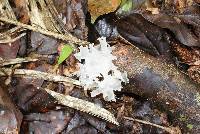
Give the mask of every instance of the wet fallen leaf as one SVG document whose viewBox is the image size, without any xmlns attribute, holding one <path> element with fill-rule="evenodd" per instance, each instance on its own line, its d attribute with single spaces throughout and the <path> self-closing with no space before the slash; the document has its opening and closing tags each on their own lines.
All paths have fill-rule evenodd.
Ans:
<svg viewBox="0 0 200 134">
<path fill-rule="evenodd" d="M 44 81 L 45 80 L 40 79 L 24 78 L 16 78 L 12 80 L 17 82 L 9 88 L 9 92 L 18 107 L 20 107 L 20 109 L 26 112 L 42 112 L 47 111 L 51 108 L 55 107 L 55 103 L 53 98 L 44 91 L 38 89 L 38 87 L 41 87 Z M 35 64 L 31 64 L 27 67 L 30 69 L 41 71 L 47 71 L 49 66 L 48 66 L 44 64 L 42 66 L 38 66 Z"/>
<path fill-rule="evenodd" d="M 22 120 L 23 115 L 21 113 L 17 108 L 12 102 L 10 98 L 9 99 L 9 94 L 7 93 L 7 89 L 4 89 L 0 87 L 0 121 L 1 119 L 0 124 L 0 133 L 15 133 L 13 134 L 19 133 Z"/>
<path fill-rule="evenodd" d="M 168 29 L 174 33 L 176 39 L 177 39 L 183 44 L 187 46 L 200 46 L 200 40 L 198 36 L 188 27 L 188 25 L 183 22 L 179 17 L 174 15 L 170 15 L 163 13 L 164 14 L 158 13 L 160 14 L 149 15 L 151 14 L 143 14 L 144 17 L 148 20 L 156 25 L 160 26 L 160 27 Z M 197 18 L 198 20 L 200 16 L 198 16 Z M 193 22 L 195 23 L 194 20 Z"/>
<path fill-rule="evenodd" d="M 41 54 L 53 54 L 57 52 L 57 48 L 59 43 L 58 42 L 56 39 L 46 36 L 36 32 L 31 32 L 31 44 L 30 44 L 32 48 L 31 52 L 32 51 L 36 51 L 36 53 Z"/>
<path fill-rule="evenodd" d="M 98 131 L 94 128 L 90 126 L 86 125 L 81 125 L 83 126 L 79 126 L 75 128 L 73 128 L 70 132 L 69 130 L 68 134 L 81 134 L 79 133 L 84 134 L 98 134 Z"/>
<path fill-rule="evenodd" d="M 167 40 L 167 33 L 162 29 L 147 21 L 140 15 L 136 13 L 133 13 L 129 15 L 118 20 L 116 26 L 118 31 L 120 35 L 131 43 L 135 45 L 141 49 L 151 54 L 156 56 L 161 55 L 170 55 L 169 46 L 169 44 Z"/>
<path fill-rule="evenodd" d="M 27 115 L 25 115 L 24 120 L 24 124 L 26 123 L 26 125 L 23 125 L 27 130 L 28 128 L 27 133 L 49 133 L 54 134 L 62 132 L 63 130 L 70 121 L 72 117 L 72 114 L 69 112 L 65 110 L 66 111 L 52 111 L 44 113 L 31 113 Z M 25 131 L 24 129 L 23 132 Z"/>
<path fill-rule="evenodd" d="M 173 52 L 174 50 L 176 57 L 177 55 L 178 62 L 178 66 L 182 67 L 181 66 L 179 63 L 179 62 L 188 65 L 187 69 L 184 71 L 187 71 L 190 78 L 194 80 L 195 82 L 200 83 L 200 54 L 199 56 L 200 49 L 198 47 L 194 47 L 192 48 L 176 43 L 174 43 L 173 46 Z"/>
<path fill-rule="evenodd" d="M 65 28 L 74 35 L 80 39 L 87 40 L 88 28 L 87 29 L 85 21 L 86 19 L 86 15 L 88 11 L 87 10 L 87 1 L 79 0 L 72 0 L 68 1 L 64 0 L 54 0 L 55 6 L 58 12 L 60 20 L 61 18 L 62 20 Z"/>
<path fill-rule="evenodd" d="M 4 44 L 0 44 L 0 57 L 4 59 L 12 59 L 16 58 L 19 48 L 20 44 L 20 41 L 16 41 L 12 43 L 10 44 L 12 45 Z"/>
</svg>

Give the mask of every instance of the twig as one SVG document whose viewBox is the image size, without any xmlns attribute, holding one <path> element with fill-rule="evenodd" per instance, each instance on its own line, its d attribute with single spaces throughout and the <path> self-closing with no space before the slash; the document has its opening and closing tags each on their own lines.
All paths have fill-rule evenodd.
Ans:
<svg viewBox="0 0 200 134">
<path fill-rule="evenodd" d="M 38 32 L 45 35 L 51 36 L 55 38 L 57 38 L 61 40 L 66 41 L 70 43 L 76 44 L 83 45 L 89 44 L 89 42 L 81 40 L 75 37 L 70 34 L 65 35 L 50 31 L 43 29 L 39 27 L 34 26 L 25 24 L 14 20 L 9 19 L 4 17 L 0 17 L 0 21 L 11 24 L 18 26 L 20 26 L 26 29 L 32 30 L 33 31 Z"/>
<path fill-rule="evenodd" d="M 26 33 L 23 33 L 14 38 L 8 39 L 6 39 L 0 40 L 0 43 L 11 43 L 16 41 L 22 37 L 26 35 Z"/>
<path fill-rule="evenodd" d="M 24 75 L 22 76 L 26 77 L 30 77 L 36 79 L 43 79 L 49 81 L 57 82 L 70 83 L 76 85 L 81 86 L 80 82 L 77 80 L 75 80 L 71 78 L 63 76 L 57 75 L 52 74 L 44 72 L 32 70 L 22 69 L 15 69 L 15 72 L 14 70 L 13 75 L 18 76 Z M 0 72 L 0 76 L 9 76 L 6 74 L 10 74 L 12 71 L 12 69 L 6 68 L 1 68 Z"/>
<path fill-rule="evenodd" d="M 136 119 L 128 117 L 124 117 L 124 119 L 125 119 L 138 122 L 141 123 L 153 126 L 164 130 L 171 134 L 182 134 L 179 128 L 177 127 L 164 127 L 160 125 L 155 124 L 147 121 Z"/>
<path fill-rule="evenodd" d="M 22 58 L 10 59 L 6 60 L 0 59 L 0 67 L 3 66 L 17 64 L 29 62 L 33 62 L 38 60 L 39 59 L 35 59 L 28 57 L 24 58 Z"/>
<path fill-rule="evenodd" d="M 14 27 L 4 32 L 0 33 L 0 39 L 6 38 L 12 36 L 17 33 L 19 33 L 25 30 L 19 26 L 15 26 L 17 27 Z"/>
<path fill-rule="evenodd" d="M 119 125 L 119 124 L 116 120 L 113 114 L 106 110 L 107 109 L 102 108 L 99 106 L 87 101 L 73 97 L 68 95 L 64 95 L 53 91 L 48 89 L 43 89 L 45 90 L 51 95 L 61 104 L 75 109 L 92 115 L 98 117 L 114 124 Z"/>
</svg>

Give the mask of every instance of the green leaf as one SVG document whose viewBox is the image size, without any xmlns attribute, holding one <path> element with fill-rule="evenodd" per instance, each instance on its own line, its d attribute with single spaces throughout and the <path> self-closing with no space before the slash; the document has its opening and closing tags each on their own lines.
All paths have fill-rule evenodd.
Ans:
<svg viewBox="0 0 200 134">
<path fill-rule="evenodd" d="M 58 66 L 60 64 L 69 57 L 72 52 L 73 52 L 73 48 L 69 45 L 64 45 L 64 46 L 61 51 L 61 53 L 58 60 Z"/>
<path fill-rule="evenodd" d="M 125 12 L 127 12 L 131 10 L 133 6 L 133 1 L 131 0 L 125 0 L 127 1 L 123 0 L 121 6 L 121 10 Z"/>
<path fill-rule="evenodd" d="M 143 4 L 144 5 L 147 0 L 121 0 L 121 2 L 120 6 L 117 11 L 116 14 L 119 16 L 123 15 L 121 16 L 127 15 L 132 11 L 138 9 L 136 8 L 140 8 Z"/>
<path fill-rule="evenodd" d="M 193 125 L 191 124 L 187 124 L 187 128 L 189 128 L 191 130 L 193 127 Z"/>
</svg>

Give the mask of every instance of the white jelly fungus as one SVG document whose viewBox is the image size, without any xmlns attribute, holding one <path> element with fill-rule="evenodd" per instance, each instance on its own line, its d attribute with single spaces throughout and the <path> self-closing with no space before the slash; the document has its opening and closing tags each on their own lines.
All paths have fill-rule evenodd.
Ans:
<svg viewBox="0 0 200 134">
<path fill-rule="evenodd" d="M 76 53 L 75 56 L 80 62 L 79 65 L 80 70 L 77 73 L 78 77 L 79 75 L 79 80 L 84 87 L 85 90 L 89 90 L 88 89 L 92 90 L 91 95 L 93 97 L 97 95 L 102 93 L 105 100 L 110 101 L 116 101 L 115 96 L 113 91 L 121 91 L 122 86 L 121 83 L 123 82 L 128 83 L 127 72 L 121 73 L 113 63 L 113 59 L 114 60 L 118 59 L 116 57 L 112 55 L 112 51 L 113 49 L 106 41 L 106 37 L 102 37 L 98 39 L 100 43 L 96 46 L 93 45 L 95 44 L 89 44 L 91 45 L 85 47 L 81 46 L 79 47 L 80 51 L 80 52 Z"/>
</svg>

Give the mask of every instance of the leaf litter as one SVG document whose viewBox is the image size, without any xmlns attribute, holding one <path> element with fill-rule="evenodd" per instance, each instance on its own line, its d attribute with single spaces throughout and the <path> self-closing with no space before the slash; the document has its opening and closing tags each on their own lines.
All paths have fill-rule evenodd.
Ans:
<svg viewBox="0 0 200 134">
<path fill-rule="evenodd" d="M 127 116 L 136 120 L 140 117 L 143 121 L 147 120 L 158 125 L 170 127 L 172 125 L 181 127 L 176 132 L 189 133 L 187 132 L 196 133 L 199 131 L 198 120 L 199 107 L 197 104 L 198 85 L 199 79 L 198 74 L 199 66 L 198 61 L 199 55 L 198 51 L 199 43 L 199 18 L 197 1 L 187 1 L 183 0 L 173 1 L 137 1 L 131 0 L 102 2 L 90 1 L 87 7 L 87 1 L 75 0 L 67 1 L 63 0 L 59 1 L 41 0 L 34 1 L 16 0 L 13 1 L 3 0 L 0 4 L 2 8 L 0 8 L 1 13 L 0 17 L 1 25 L 0 29 L 1 35 L 0 39 L 3 44 L 0 44 L 1 70 L 1 88 L 9 91 L 7 94 L 12 96 L 12 103 L 18 106 L 10 108 L 13 110 L 19 109 L 20 114 L 24 116 L 23 123 L 21 117 L 14 128 L 8 124 L 8 131 L 5 131 L 5 127 L 0 127 L 1 132 L 30 132 L 38 133 L 42 132 L 57 133 L 76 133 L 74 132 L 98 133 L 97 130 L 103 133 L 165 133 L 165 131 L 149 125 L 142 125 L 138 122 L 128 120 L 123 118 Z M 112 92 L 115 96 L 116 102 L 105 102 L 101 94 L 91 99 L 92 91 L 83 91 L 79 90 L 83 85 L 79 82 L 77 76 L 71 75 L 79 70 L 78 62 L 84 63 L 84 61 L 73 58 L 75 53 L 79 52 L 77 45 L 80 47 L 90 44 L 87 40 L 94 40 L 102 36 L 106 36 L 110 45 L 114 47 L 120 42 L 122 46 L 114 51 L 118 51 L 114 64 L 118 64 L 120 71 L 127 71 L 130 82 L 126 86 L 122 82 L 122 91 Z M 153 107 L 141 110 L 142 116 L 139 117 L 135 111 L 139 112 L 138 105 L 145 105 L 146 99 Z M 70 46 L 62 50 L 59 57 L 58 47 L 62 44 L 69 44 L 73 45 L 74 53 Z M 175 80 L 176 76 L 169 75 L 178 72 L 176 75 L 185 76 L 180 78 L 181 83 Z M 167 65 L 174 63 L 173 59 L 179 59 L 175 61 L 180 69 L 174 69 L 175 66 Z M 183 114 L 188 118 L 184 121 L 178 120 L 179 116 Z M 4 76 L 8 76 L 11 80 L 9 85 L 5 86 L 4 82 L 8 78 Z M 109 123 L 119 124 L 115 118 L 119 116 L 120 126 L 116 127 Z M 105 61 L 101 62 L 99 57 L 95 59 L 99 60 L 98 65 L 101 69 L 101 64 L 105 66 Z M 186 87 L 192 87 L 188 91 L 183 86 L 184 80 L 187 84 Z M 76 109 L 92 115 L 86 116 L 81 112 L 72 110 Z M 122 45 L 132 46 L 129 54 L 125 46 Z M 30 58 L 37 52 L 37 60 Z M 146 66 L 142 66 L 148 64 L 153 58 L 154 64 Z M 133 71 L 140 64 L 139 73 Z M 132 57 L 132 52 L 137 54 L 131 62 Z M 42 89 L 47 89 L 48 92 L 54 96 L 54 98 Z M 132 104 L 125 105 L 130 98 Z M 159 67 L 163 68 L 164 73 L 160 73 Z M 16 63 L 21 65 L 17 68 L 13 67 Z M 4 117 L 5 122 L 9 120 L 9 116 Z M 160 88 L 163 83 L 167 83 L 168 87 L 164 86 Z M 169 114 L 173 118 L 162 117 Z M 57 70 L 52 68 L 59 63 Z M 135 47 L 135 46 L 143 50 L 139 52 Z M 169 73 L 171 70 L 164 69 L 168 67 L 174 71 Z M 91 69 L 90 77 L 95 70 Z M 102 120 L 103 128 L 99 128 Z M 180 94 L 187 96 L 183 99 Z M 146 72 L 140 68 L 147 68 Z M 90 58 L 92 59 L 96 57 L 97 54 Z M 160 61 L 167 62 L 163 65 Z M 99 117 L 103 120 L 96 119 L 95 117 Z M 55 100 L 61 103 L 63 105 L 58 104 Z M 18 51 L 24 49 L 22 53 Z M 190 82 L 190 77 L 194 82 Z M 114 85 L 115 81 L 109 85 Z M 72 87 L 72 82 L 76 85 Z M 168 99 L 169 95 L 173 99 Z M 63 104 L 71 108 L 66 108 Z M 40 116 L 40 112 L 45 113 Z M 63 103 L 64 99 L 68 101 Z M 125 43 L 121 43 L 122 39 Z M 186 108 L 186 112 L 182 110 Z M 90 116 L 90 120 L 86 118 Z M 164 106 L 164 109 L 159 106 Z M 159 91 L 157 95 L 154 94 Z"/>
</svg>

